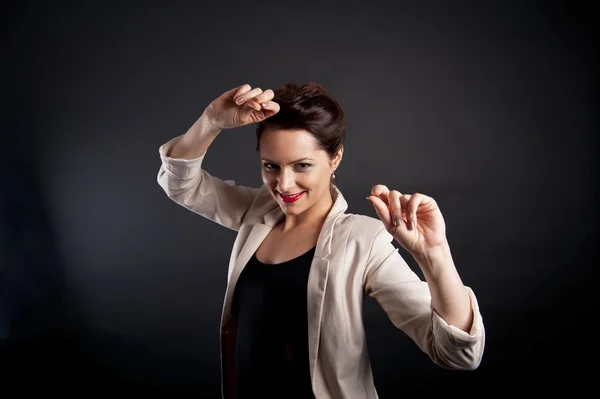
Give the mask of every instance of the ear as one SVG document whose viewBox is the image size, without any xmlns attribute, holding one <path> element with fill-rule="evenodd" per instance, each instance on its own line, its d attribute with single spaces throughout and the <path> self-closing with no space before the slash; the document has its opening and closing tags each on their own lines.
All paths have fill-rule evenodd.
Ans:
<svg viewBox="0 0 600 399">
<path fill-rule="evenodd" d="M 338 167 L 340 162 L 341 162 L 343 156 L 344 146 L 342 145 L 335 156 L 333 160 L 333 167 L 336 168 Z"/>
</svg>

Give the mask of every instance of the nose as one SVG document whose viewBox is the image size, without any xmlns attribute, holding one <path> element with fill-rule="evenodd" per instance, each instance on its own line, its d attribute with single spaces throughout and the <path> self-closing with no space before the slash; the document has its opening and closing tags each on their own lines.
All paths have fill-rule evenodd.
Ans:
<svg viewBox="0 0 600 399">
<path fill-rule="evenodd" d="M 285 169 L 281 169 L 281 172 L 279 173 L 278 180 L 279 189 L 281 192 L 288 193 L 293 190 L 295 185 L 294 180 L 294 172 L 290 170 Z"/>
</svg>

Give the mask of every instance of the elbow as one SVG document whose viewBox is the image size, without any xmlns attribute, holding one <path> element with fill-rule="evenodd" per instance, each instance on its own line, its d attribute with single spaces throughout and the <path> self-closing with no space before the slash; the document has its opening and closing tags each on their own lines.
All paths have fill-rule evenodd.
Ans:
<svg viewBox="0 0 600 399">
<path fill-rule="evenodd" d="M 461 331 L 454 331 L 454 329 L 439 329 L 437 335 L 432 336 L 431 341 L 431 351 L 434 362 L 445 368 L 456 370 L 476 370 L 480 366 L 483 356 L 485 345 L 485 331 L 482 326 L 477 330 L 468 335 Z"/>
<path fill-rule="evenodd" d="M 157 180 L 158 185 L 160 186 L 165 193 L 170 199 L 173 199 L 182 193 L 178 190 L 172 186 L 169 182 L 169 178 L 166 172 L 167 171 L 161 170 L 158 175 Z"/>
<path fill-rule="evenodd" d="M 157 179 L 158 184 L 169 198 L 177 202 L 183 202 L 182 197 L 186 197 L 193 189 L 198 187 L 194 183 L 186 180 L 178 179 L 171 175 L 169 171 L 163 168 L 162 167 L 158 174 Z"/>
<path fill-rule="evenodd" d="M 474 357 L 472 356 L 465 356 L 467 355 L 463 356 L 463 361 L 459 363 L 458 370 L 471 371 L 477 370 L 476 369 L 480 366 L 482 358 L 481 356 Z"/>
<path fill-rule="evenodd" d="M 481 357 L 472 357 L 466 354 L 462 354 L 451 358 L 443 358 L 441 357 L 433 360 L 436 364 L 443 368 L 451 370 L 471 371 L 475 370 L 480 366 L 481 362 Z"/>
<path fill-rule="evenodd" d="M 480 365 L 483 357 L 483 341 L 479 341 L 469 348 L 456 348 L 458 347 L 439 349 L 434 346 L 431 357 L 435 364 L 447 369 L 454 370 L 472 371 L 477 369 Z"/>
</svg>

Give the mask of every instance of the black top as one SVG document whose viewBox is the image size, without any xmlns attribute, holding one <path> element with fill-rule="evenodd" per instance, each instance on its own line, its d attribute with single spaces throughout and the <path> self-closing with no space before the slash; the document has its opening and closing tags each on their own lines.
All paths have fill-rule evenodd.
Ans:
<svg viewBox="0 0 600 399">
<path fill-rule="evenodd" d="M 311 386 L 308 351 L 307 296 L 307 286 L 310 267 L 314 254 L 314 247 L 297 258 L 278 264 L 265 264 L 260 262 L 254 254 L 241 273 L 235 288 L 233 303 L 233 311 L 237 316 L 237 334 L 235 354 L 235 369 L 237 398 L 314 398 Z"/>
</svg>

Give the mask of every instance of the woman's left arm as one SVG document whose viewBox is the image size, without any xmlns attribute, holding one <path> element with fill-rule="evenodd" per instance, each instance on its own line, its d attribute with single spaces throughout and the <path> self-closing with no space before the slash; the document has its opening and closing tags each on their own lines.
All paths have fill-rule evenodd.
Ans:
<svg viewBox="0 0 600 399">
<path fill-rule="evenodd" d="M 455 267 L 445 232 L 445 222 L 434 198 L 418 193 L 412 194 L 402 194 L 396 190 L 390 191 L 385 185 L 375 185 L 367 199 L 372 203 L 379 217 L 383 222 L 388 232 L 393 235 L 394 239 L 408 251 L 415 259 L 423 272 L 431 294 L 433 308 L 444 321 L 468 333 L 473 325 L 473 314 L 471 300 Z"/>
<path fill-rule="evenodd" d="M 435 248 L 431 248 L 427 252 L 414 254 L 413 255 L 423 273 L 431 294 L 433 308 L 444 321 L 468 333 L 470 332 L 473 321 L 473 312 L 470 298 L 459 275 L 453 262 L 449 246 L 447 242 Z"/>
<path fill-rule="evenodd" d="M 434 199 L 422 194 L 404 195 L 395 190 L 389 191 L 384 185 L 376 185 L 367 198 L 374 206 L 384 226 L 375 237 L 366 266 L 364 280 L 365 293 L 378 301 L 386 312 L 395 326 L 405 331 L 434 362 L 446 368 L 474 370 L 481 362 L 485 344 L 485 331 L 477 300 L 472 289 L 464 285 L 454 265 L 445 233 L 445 223 Z M 423 272 L 426 281 L 421 281 L 403 260 L 391 242 L 393 236 L 415 259 Z"/>
</svg>

